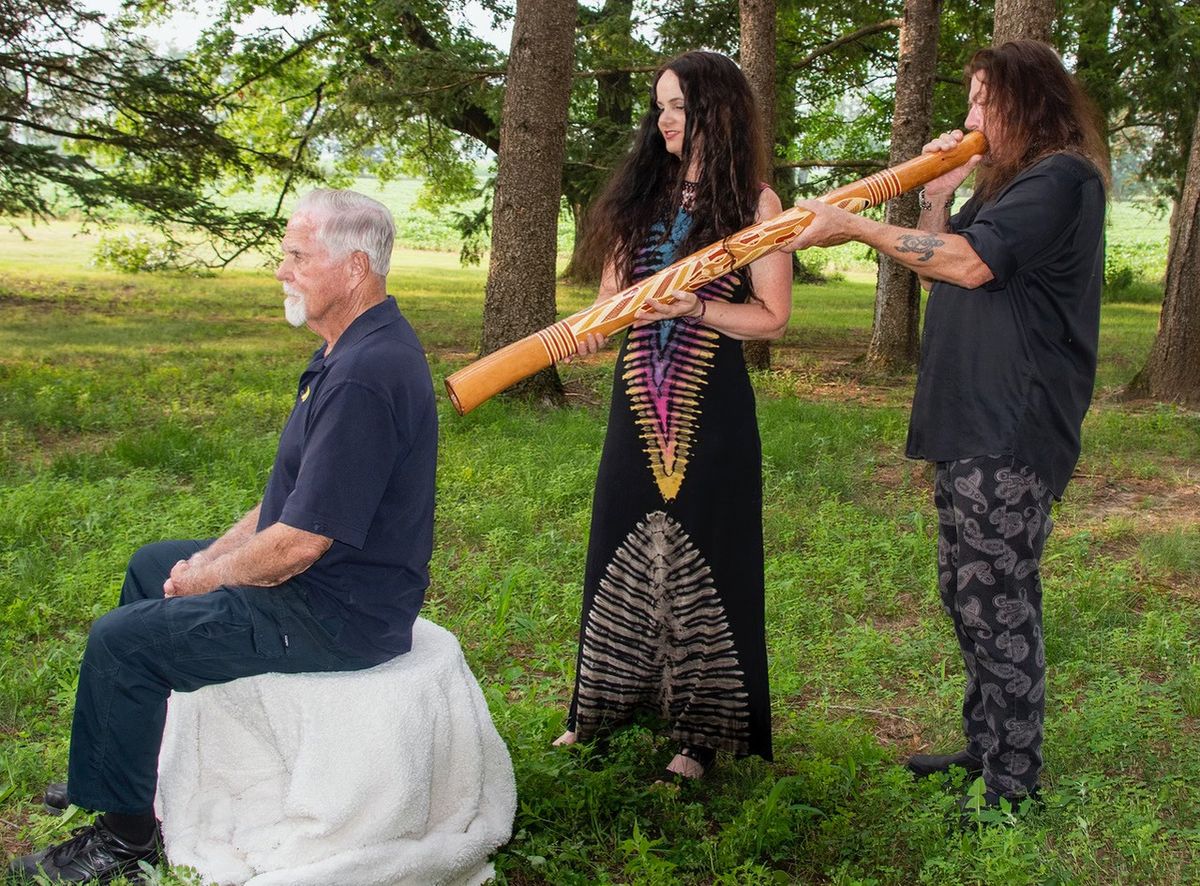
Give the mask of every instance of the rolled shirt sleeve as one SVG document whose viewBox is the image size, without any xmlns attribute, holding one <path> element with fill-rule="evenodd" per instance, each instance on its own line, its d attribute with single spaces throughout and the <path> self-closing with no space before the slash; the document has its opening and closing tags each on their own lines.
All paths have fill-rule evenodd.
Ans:
<svg viewBox="0 0 1200 886">
<path fill-rule="evenodd" d="M 296 482 L 282 509 L 280 521 L 292 527 L 325 536 L 360 550 L 364 547 L 371 522 L 398 461 L 408 443 L 399 439 L 397 424 L 388 400 L 359 382 L 347 381 L 321 391 L 311 415 Z"/>
<path fill-rule="evenodd" d="M 1001 194 L 1000 198 L 982 207 L 968 226 L 954 231 L 966 239 L 976 253 L 992 272 L 993 278 L 981 288 L 994 291 L 1005 288 L 1018 274 L 1035 269 L 1061 252 L 1061 240 L 1069 235 L 1080 215 L 1080 180 L 1072 175 L 1063 175 L 1052 164 L 1047 167 L 1022 176 Z"/>
</svg>

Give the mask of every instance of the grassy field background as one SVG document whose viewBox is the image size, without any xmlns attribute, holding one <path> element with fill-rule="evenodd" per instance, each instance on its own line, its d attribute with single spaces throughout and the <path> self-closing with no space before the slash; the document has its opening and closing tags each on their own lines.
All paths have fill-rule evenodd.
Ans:
<svg viewBox="0 0 1200 886">
<path fill-rule="evenodd" d="M 776 763 L 723 758 L 710 778 L 675 793 L 650 784 L 674 751 L 647 723 L 623 731 L 604 749 L 553 750 L 570 688 L 592 485 L 603 435 L 614 350 L 564 368 L 572 408 L 550 412 L 499 399 L 460 419 L 442 400 L 437 540 L 426 616 L 458 635 L 512 753 L 520 799 L 514 838 L 496 860 L 505 883 L 880 883 L 1196 883 L 1200 872 L 1200 415 L 1118 396 L 1146 356 L 1156 325 L 1166 222 L 1132 206 L 1116 206 L 1109 241 L 1142 264 L 1104 304 L 1097 399 L 1084 427 L 1084 452 L 1048 545 L 1044 566 L 1048 688 L 1044 809 L 1004 827 L 949 828 L 958 785 L 912 781 L 896 763 L 915 750 L 954 748 L 959 735 L 960 661 L 936 595 L 929 469 L 902 456 L 912 377 L 879 375 L 861 365 L 872 318 L 873 281 L 862 251 L 842 246 L 826 263 L 839 280 L 796 288 L 794 317 L 770 372 L 755 375 L 764 451 L 768 626 Z M 9 853 L 59 837 L 75 824 L 40 815 L 36 801 L 43 783 L 63 777 L 77 663 L 90 621 L 114 605 L 126 559 L 144 541 L 218 533 L 256 502 L 298 377 L 316 340 L 282 322 L 279 286 L 254 263 L 207 277 L 111 273 L 88 266 L 98 236 L 57 224 L 30 229 L 31 242 L 0 230 L 0 824 Z M 390 286 L 425 343 L 435 381 L 472 359 L 478 344 L 485 271 L 460 267 L 444 242 L 401 235 Z M 564 314 L 591 300 L 585 289 L 561 288 Z"/>
</svg>

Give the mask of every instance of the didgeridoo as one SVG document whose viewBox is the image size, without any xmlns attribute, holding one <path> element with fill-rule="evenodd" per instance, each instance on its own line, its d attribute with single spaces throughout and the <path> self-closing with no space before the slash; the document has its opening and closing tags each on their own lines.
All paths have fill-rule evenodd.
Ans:
<svg viewBox="0 0 1200 886">
<path fill-rule="evenodd" d="M 459 415 L 464 415 L 495 394 L 576 352 L 579 342 L 591 332 L 606 336 L 633 324 L 640 308 L 647 299 L 669 304 L 677 290 L 695 291 L 717 278 L 780 248 L 796 237 L 811 222 L 812 212 L 794 207 L 766 221 L 756 223 L 678 261 L 617 294 L 485 356 L 447 377 L 444 384 Z M 971 131 L 953 150 L 924 154 L 834 190 L 818 199 L 852 212 L 859 212 L 920 186 L 987 150 L 983 134 Z"/>
</svg>

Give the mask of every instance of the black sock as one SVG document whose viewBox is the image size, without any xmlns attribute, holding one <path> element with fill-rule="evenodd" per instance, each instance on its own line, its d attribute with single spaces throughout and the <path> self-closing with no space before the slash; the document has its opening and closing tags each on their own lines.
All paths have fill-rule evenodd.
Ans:
<svg viewBox="0 0 1200 886">
<path fill-rule="evenodd" d="M 128 814 L 108 812 L 101 816 L 102 823 L 109 830 L 124 841 L 132 844 L 141 845 L 149 843 L 155 832 L 157 822 L 153 813 L 141 814 Z"/>
</svg>

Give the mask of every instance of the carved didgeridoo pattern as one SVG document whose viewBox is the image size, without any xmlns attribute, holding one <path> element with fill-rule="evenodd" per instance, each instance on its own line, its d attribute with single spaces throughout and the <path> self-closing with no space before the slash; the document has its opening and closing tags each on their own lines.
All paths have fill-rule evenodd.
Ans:
<svg viewBox="0 0 1200 886">
<path fill-rule="evenodd" d="M 446 378 L 446 389 L 457 411 L 462 416 L 498 392 L 577 352 L 578 343 L 591 332 L 607 336 L 632 324 L 647 299 L 669 304 L 677 290 L 692 291 L 789 243 L 811 222 L 812 212 L 793 207 L 768 220 L 750 226 L 680 260 L 623 291 L 479 359 Z M 922 185 L 986 150 L 986 142 L 981 133 L 971 132 L 952 150 L 922 155 L 849 184 L 820 197 L 820 201 L 857 213 Z"/>
</svg>

